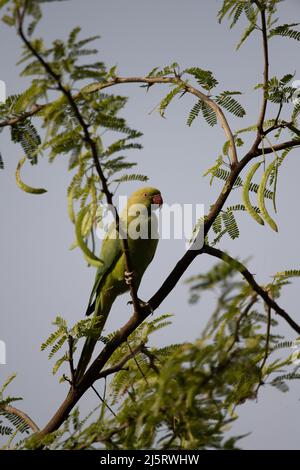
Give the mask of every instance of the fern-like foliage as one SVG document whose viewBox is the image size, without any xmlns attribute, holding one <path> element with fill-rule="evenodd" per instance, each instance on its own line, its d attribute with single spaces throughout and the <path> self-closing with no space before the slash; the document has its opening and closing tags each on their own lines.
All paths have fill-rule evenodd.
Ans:
<svg viewBox="0 0 300 470">
<path fill-rule="evenodd" d="M 286 24 L 273 28 L 277 20 L 276 16 L 278 4 L 283 0 L 278 0 L 264 1 L 259 4 L 257 4 L 251 0 L 223 0 L 223 4 L 218 13 L 218 17 L 220 24 L 226 16 L 230 22 L 230 28 L 233 28 L 243 17 L 247 20 L 248 24 L 241 37 L 236 49 L 239 49 L 243 43 L 247 40 L 252 33 L 258 29 L 257 25 L 261 7 L 264 10 L 266 15 L 266 22 L 269 38 L 278 35 L 288 37 L 299 40 L 299 33 L 291 28 L 298 25 L 296 24 Z"/>
<path fill-rule="evenodd" d="M 180 86 L 175 86 L 165 97 L 160 103 L 159 108 L 160 115 L 163 117 L 165 117 L 165 113 L 166 109 L 177 94 L 182 93 L 183 89 L 182 85 L 178 85 Z"/>
<path fill-rule="evenodd" d="M 239 237 L 239 231 L 238 226 L 236 222 L 236 220 L 232 211 L 227 211 L 222 214 L 224 225 L 231 239 L 235 240 L 234 239 Z"/>
<path fill-rule="evenodd" d="M 221 106 L 225 108 L 228 111 L 236 116 L 241 118 L 245 116 L 245 111 L 238 101 L 233 98 L 232 95 L 241 94 L 240 92 L 234 92 L 226 91 L 221 94 L 217 96 L 215 101 Z"/>
<path fill-rule="evenodd" d="M 276 104 L 282 104 L 291 102 L 293 96 L 295 92 L 295 88 L 290 85 L 291 80 L 294 78 L 294 74 L 286 74 L 280 79 L 276 77 L 272 77 L 269 81 L 267 87 L 268 95 L 268 99 L 272 102 Z M 262 88 L 264 85 L 260 84 L 255 87 L 258 88 Z"/>
<path fill-rule="evenodd" d="M 11 374 L 3 383 L 0 389 L 0 436 L 7 437 L 9 438 L 2 448 L 3 449 L 8 449 L 10 446 L 12 441 L 17 435 L 21 434 L 26 436 L 30 433 L 30 429 L 28 424 L 22 413 L 18 413 L 18 410 L 13 406 L 15 402 L 23 399 L 19 397 L 6 396 L 5 394 L 6 390 L 16 377 L 16 374 Z"/>
<path fill-rule="evenodd" d="M 276 27 L 270 30 L 269 37 L 280 36 L 285 37 L 299 41 L 300 41 L 300 32 L 298 31 L 293 29 L 294 26 L 299 26 L 300 23 L 293 23 L 291 24 L 284 24 Z"/>
<path fill-rule="evenodd" d="M 189 114 L 187 121 L 187 125 L 190 126 L 192 125 L 193 121 L 197 118 L 199 114 L 202 109 L 202 103 L 203 103 L 200 99 L 192 108 Z"/>
<path fill-rule="evenodd" d="M 217 123 L 217 117 L 215 112 L 207 103 L 203 102 L 202 103 L 201 110 L 204 118 L 208 124 L 212 127 L 216 125 Z"/>
<path fill-rule="evenodd" d="M 196 80 L 201 86 L 203 88 L 209 92 L 218 85 L 218 81 L 216 79 L 213 75 L 211 71 L 200 69 L 202 68 L 196 67 L 187 68 L 184 72 L 193 76 Z"/>
<path fill-rule="evenodd" d="M 300 275 L 300 270 L 298 269 L 289 269 L 291 270 L 287 270 L 280 272 L 276 273 L 274 276 L 275 279 L 280 279 L 278 280 L 291 278 L 295 277 L 299 277 Z"/>
<path fill-rule="evenodd" d="M 59 353 L 65 345 L 69 345 L 66 349 L 53 365 L 52 372 L 54 376 L 64 364 L 70 362 L 77 348 L 78 341 L 82 338 L 91 337 L 98 337 L 98 331 L 94 323 L 93 319 L 83 319 L 76 323 L 73 327 L 69 328 L 65 320 L 58 315 L 53 323 L 56 329 L 41 345 L 41 350 L 43 351 L 49 349 L 48 358 L 51 359 Z M 64 374 L 59 379 L 60 382 L 67 380 L 71 381 L 71 378 Z"/>
<path fill-rule="evenodd" d="M 201 112 L 206 122 L 212 127 L 216 125 L 217 123 L 217 117 L 215 112 L 208 104 L 203 101 L 199 100 L 193 107 L 190 112 L 187 121 L 187 126 L 191 126 L 193 122 L 198 116 L 201 110 Z"/>
<path fill-rule="evenodd" d="M 37 163 L 37 153 L 41 144 L 41 140 L 39 135 L 36 129 L 32 123 L 28 120 L 24 120 L 11 128 L 11 135 L 12 141 L 16 143 L 20 143 L 24 152 L 26 156 L 31 162 L 33 164 Z"/>
<path fill-rule="evenodd" d="M 137 174 L 126 174 L 116 179 L 116 182 L 121 183 L 119 182 L 137 181 L 144 182 L 148 181 L 149 178 L 145 175 Z"/>
<path fill-rule="evenodd" d="M 233 28 L 239 21 L 243 16 L 247 19 L 248 25 L 244 31 L 237 46 L 238 50 L 241 46 L 248 38 L 256 28 L 259 10 L 257 6 L 253 4 L 252 0 L 224 0 L 221 8 L 218 14 L 220 24 L 226 16 L 230 21 L 230 28 Z M 270 14 L 276 12 L 268 7 Z"/>
</svg>

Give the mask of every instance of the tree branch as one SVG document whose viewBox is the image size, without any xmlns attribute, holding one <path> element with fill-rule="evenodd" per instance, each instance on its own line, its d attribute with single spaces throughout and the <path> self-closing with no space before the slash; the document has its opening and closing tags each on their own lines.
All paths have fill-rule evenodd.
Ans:
<svg viewBox="0 0 300 470">
<path fill-rule="evenodd" d="M 149 361 L 149 367 L 153 369 L 156 374 L 159 374 L 159 369 L 156 365 L 155 362 L 157 359 L 155 355 L 150 351 L 148 349 L 145 345 L 142 349 L 142 353 L 148 357 Z"/>
<path fill-rule="evenodd" d="M 260 9 L 262 28 L 263 45 L 264 61 L 264 73 L 263 96 L 263 101 L 261 110 L 257 125 L 260 139 L 264 135 L 263 125 L 265 118 L 267 108 L 268 98 L 268 94 L 267 96 L 268 91 L 269 73 L 269 58 L 268 43 L 267 30 L 266 19 L 265 8 L 260 6 L 260 5 L 257 1 L 256 3 Z"/>
<path fill-rule="evenodd" d="M 240 326 L 242 321 L 248 314 L 257 301 L 257 294 L 253 295 L 253 296 L 248 304 L 242 312 L 236 322 L 236 325 L 232 342 L 226 352 L 228 354 L 239 340 Z"/>
<path fill-rule="evenodd" d="M 260 155 L 273 153 L 275 149 L 275 151 L 279 151 L 284 150 L 288 148 L 293 148 L 299 146 L 300 146 L 300 139 L 295 139 L 279 144 L 275 145 L 271 148 L 272 147 L 267 147 L 263 150 L 260 148 L 258 148 L 256 156 L 260 156 Z"/>
<path fill-rule="evenodd" d="M 204 102 L 215 112 L 224 131 L 227 139 L 230 143 L 231 161 L 232 167 L 238 163 L 236 147 L 233 133 L 229 125 L 226 117 L 221 108 L 210 98 L 199 90 L 178 77 L 116 77 L 106 82 L 92 84 L 85 87 L 77 94 L 73 95 L 60 84 L 59 86 L 60 77 L 53 72 L 50 67 L 34 49 L 29 41 L 25 37 L 21 27 L 20 36 L 28 48 L 43 65 L 48 72 L 56 81 L 61 92 L 67 97 L 77 116 L 79 121 L 83 128 L 87 142 L 91 143 L 87 132 L 89 127 L 84 124 L 82 117 L 79 120 L 78 109 L 76 104 L 76 100 L 81 97 L 83 92 L 86 94 L 94 93 L 106 88 L 119 84 L 134 83 L 142 83 L 150 85 L 159 84 L 174 84 L 181 85 L 185 92 L 192 94 Z M 16 124 L 29 117 L 33 116 L 43 109 L 46 105 L 37 104 L 32 110 L 25 113 L 18 117 L 14 117 L 0 122 L 0 127 L 11 126 Z M 97 170 L 99 174 L 99 168 L 96 164 Z M 78 110 L 75 111 L 75 105 Z"/>
<path fill-rule="evenodd" d="M 266 307 L 267 318 L 267 322 L 266 341 L 265 352 L 264 357 L 262 363 L 260 367 L 261 371 L 263 369 L 265 365 L 269 355 L 270 345 L 270 341 L 271 323 L 271 307 L 269 306 Z"/>
<path fill-rule="evenodd" d="M 117 364 L 116 365 L 109 368 L 105 369 L 99 374 L 98 379 L 104 378 L 121 370 L 125 368 L 124 367 L 128 361 L 136 356 L 139 352 L 144 351 L 144 343 L 141 343 L 140 345 L 135 348 L 131 350 L 130 354 L 126 356 Z"/>
<path fill-rule="evenodd" d="M 220 107 L 209 97 L 185 81 L 178 77 L 116 77 L 106 83 L 102 83 L 91 85 L 93 92 L 101 90 L 118 84 L 131 83 L 145 83 L 149 85 L 169 83 L 173 83 L 182 86 L 185 91 L 192 94 L 205 103 L 215 112 L 228 140 L 229 140 L 231 149 L 231 165 L 235 166 L 238 162 L 237 154 L 234 136 L 225 115 Z"/>
<path fill-rule="evenodd" d="M 74 340 L 72 336 L 70 334 L 68 337 L 68 351 L 69 349 L 68 356 L 68 360 L 70 369 L 71 379 L 71 384 L 74 385 L 75 383 L 75 373 L 73 355 L 73 350 Z"/>
<path fill-rule="evenodd" d="M 37 104 L 32 107 L 30 111 L 27 111 L 23 113 L 19 116 L 9 118 L 0 122 L 0 128 L 11 126 L 13 126 L 21 122 L 30 117 L 33 117 L 47 105 L 41 104 Z"/>
<path fill-rule="evenodd" d="M 5 406 L 0 406 L 0 411 L 4 411 L 15 415 L 22 419 L 34 433 L 39 432 L 39 428 L 36 424 L 27 414 L 20 410 L 16 408 L 9 405 L 3 405 Z"/>
<path fill-rule="evenodd" d="M 101 396 L 95 387 L 92 385 L 91 387 L 94 392 L 104 406 L 110 411 L 112 415 L 116 418 L 117 416 L 116 414 L 108 404 L 105 399 L 101 397 Z"/>
<path fill-rule="evenodd" d="M 253 289 L 265 302 L 267 306 L 274 310 L 280 317 L 284 318 L 287 323 L 300 335 L 300 326 L 290 317 L 288 313 L 284 310 L 269 296 L 268 292 L 264 289 L 255 281 L 254 277 L 246 267 L 239 261 L 233 258 L 226 253 L 218 249 L 205 245 L 202 252 L 215 257 L 233 266 L 238 270 Z"/>
</svg>

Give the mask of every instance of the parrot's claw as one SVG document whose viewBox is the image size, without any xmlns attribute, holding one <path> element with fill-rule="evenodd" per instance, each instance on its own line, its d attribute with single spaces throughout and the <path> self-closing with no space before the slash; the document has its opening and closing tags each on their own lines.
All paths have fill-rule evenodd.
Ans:
<svg viewBox="0 0 300 470">
<path fill-rule="evenodd" d="M 154 312 L 154 311 L 150 304 L 149 303 L 144 301 L 140 299 L 138 299 L 139 304 L 141 308 L 149 308 L 151 310 L 151 314 L 155 313 Z M 132 300 L 131 300 L 127 302 L 127 304 L 131 304 L 131 305 L 133 304 Z"/>
<path fill-rule="evenodd" d="M 125 271 L 124 275 L 125 279 L 125 283 L 128 285 L 131 285 L 132 284 L 133 276 L 134 278 L 134 273 L 132 272 Z"/>
<path fill-rule="evenodd" d="M 150 303 L 141 301 L 142 302 L 142 306 L 144 307 L 148 307 L 150 309 L 151 313 L 152 316 L 154 312 L 154 311 Z"/>
</svg>

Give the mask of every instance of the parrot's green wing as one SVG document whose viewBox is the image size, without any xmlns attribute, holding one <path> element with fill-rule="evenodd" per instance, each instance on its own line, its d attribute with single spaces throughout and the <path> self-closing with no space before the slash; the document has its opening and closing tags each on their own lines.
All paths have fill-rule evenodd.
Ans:
<svg viewBox="0 0 300 470">
<path fill-rule="evenodd" d="M 95 300 L 100 290 L 105 278 L 107 274 L 111 272 L 117 262 L 122 255 L 122 246 L 119 238 L 116 233 L 115 224 L 113 223 L 110 227 L 106 236 L 103 241 L 100 255 L 100 259 L 104 262 L 98 269 L 96 275 L 95 281 L 90 297 L 86 313 L 86 315 L 90 315 L 94 311 L 95 305 Z"/>
</svg>

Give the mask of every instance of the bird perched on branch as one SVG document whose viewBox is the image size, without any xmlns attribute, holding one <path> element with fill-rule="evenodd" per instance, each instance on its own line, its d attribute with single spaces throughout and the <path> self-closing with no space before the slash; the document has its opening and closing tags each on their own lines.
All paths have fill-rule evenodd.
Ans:
<svg viewBox="0 0 300 470">
<path fill-rule="evenodd" d="M 122 237 L 126 231 L 132 273 L 126 272 L 126 260 L 123 248 L 123 243 L 116 229 L 116 223 L 112 223 L 103 242 L 100 257 L 103 263 L 97 271 L 94 285 L 89 302 L 86 315 L 94 314 L 94 323 L 98 337 L 88 337 L 83 349 L 76 373 L 78 379 L 82 376 L 89 362 L 98 338 L 102 331 L 113 303 L 117 297 L 129 290 L 132 276 L 135 288 L 139 287 L 143 274 L 155 255 L 158 242 L 158 228 L 157 219 L 154 210 L 161 206 L 163 201 L 160 191 L 152 187 L 145 187 L 136 191 L 130 196 L 126 207 L 120 216 L 120 232 Z"/>
</svg>

